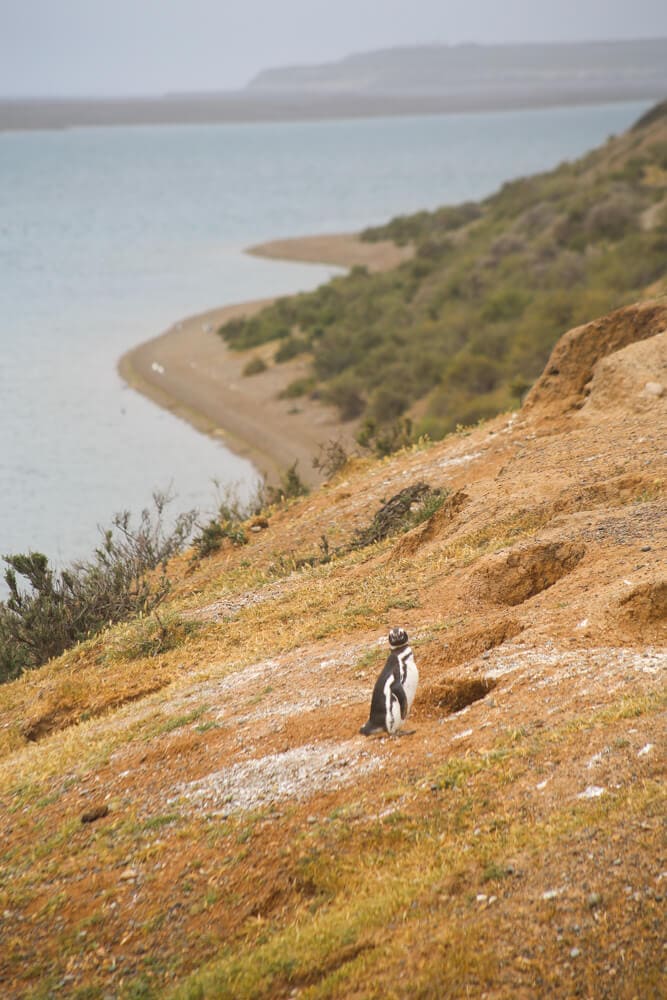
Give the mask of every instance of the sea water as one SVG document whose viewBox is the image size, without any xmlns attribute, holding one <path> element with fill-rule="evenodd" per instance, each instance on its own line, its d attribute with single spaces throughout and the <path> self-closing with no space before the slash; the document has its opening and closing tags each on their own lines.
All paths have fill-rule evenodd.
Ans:
<svg viewBox="0 0 667 1000">
<path fill-rule="evenodd" d="M 130 347 L 159 333 L 181 317 L 219 305 L 313 288 L 335 273 L 334 268 L 261 260 L 242 253 L 249 245 L 276 237 L 355 230 L 400 214 L 487 195 L 508 179 L 549 168 L 575 157 L 629 126 L 647 107 L 646 101 L 593 107 L 311 123 L 97 128 L 0 134 L 0 555 L 38 549 L 60 564 L 89 555 L 115 512 L 149 506 L 153 490 L 172 491 L 175 511 L 196 507 L 209 514 L 216 504 L 215 482 L 251 489 L 257 475 L 250 464 L 126 387 L 115 370 L 118 358 Z"/>
</svg>

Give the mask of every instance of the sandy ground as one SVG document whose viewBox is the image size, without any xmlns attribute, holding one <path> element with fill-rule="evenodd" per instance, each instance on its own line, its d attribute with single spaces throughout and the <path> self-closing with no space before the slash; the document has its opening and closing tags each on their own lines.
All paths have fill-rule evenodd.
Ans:
<svg viewBox="0 0 667 1000">
<path fill-rule="evenodd" d="M 320 478 L 311 464 L 322 444 L 335 439 L 349 447 L 354 440 L 355 424 L 341 425 L 336 410 L 304 397 L 296 400 L 280 400 L 279 393 L 293 380 L 307 373 L 309 359 L 301 357 L 280 365 L 271 364 L 276 344 L 268 344 L 248 352 L 230 351 L 216 332 L 225 321 L 241 316 L 250 316 L 272 302 L 271 298 L 222 307 L 181 320 L 164 333 L 138 346 L 120 358 L 119 372 L 129 385 L 207 434 L 220 438 L 229 449 L 251 460 L 270 483 L 277 483 L 283 472 L 297 460 L 299 476 L 310 486 Z M 411 251 L 388 242 L 365 244 L 353 234 L 335 234 L 276 241 L 249 249 L 251 254 L 277 259 L 288 259 L 348 267 L 360 265 L 375 271 L 397 266 Z M 267 370 L 250 378 L 242 374 L 250 356 L 260 355 L 267 363 Z"/>
</svg>

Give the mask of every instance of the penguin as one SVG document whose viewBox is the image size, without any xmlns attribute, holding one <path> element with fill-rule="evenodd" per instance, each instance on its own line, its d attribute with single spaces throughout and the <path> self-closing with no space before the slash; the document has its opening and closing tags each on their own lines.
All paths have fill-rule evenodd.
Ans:
<svg viewBox="0 0 667 1000">
<path fill-rule="evenodd" d="M 369 720 L 360 728 L 360 733 L 367 736 L 383 733 L 387 733 L 392 736 L 399 733 L 407 719 L 416 693 L 419 676 L 413 653 L 409 645 L 407 632 L 402 628 L 391 628 L 388 638 L 391 651 L 374 687 L 372 695 Z"/>
</svg>

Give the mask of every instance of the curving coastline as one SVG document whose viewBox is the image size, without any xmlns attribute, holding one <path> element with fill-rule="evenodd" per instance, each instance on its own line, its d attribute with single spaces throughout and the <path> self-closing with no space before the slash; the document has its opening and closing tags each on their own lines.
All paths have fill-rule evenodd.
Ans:
<svg viewBox="0 0 667 1000">
<path fill-rule="evenodd" d="M 177 322 L 165 332 L 128 351 L 118 362 L 119 373 L 128 385 L 198 429 L 219 439 L 232 451 L 251 460 L 270 483 L 277 483 L 285 470 L 297 460 L 301 480 L 312 486 L 319 478 L 311 463 L 323 443 L 334 438 L 349 446 L 354 441 L 355 423 L 342 424 L 335 409 L 305 397 L 294 401 L 277 398 L 288 383 L 306 373 L 308 362 L 301 357 L 280 365 L 270 364 L 276 345 L 270 343 L 245 352 L 231 351 L 215 333 L 219 326 L 230 319 L 255 314 L 275 299 L 261 299 L 212 309 Z M 393 268 L 410 255 L 410 249 L 398 247 L 388 241 L 374 244 L 362 242 L 355 234 L 333 234 L 278 240 L 250 248 L 246 252 L 263 257 L 349 267 L 360 265 L 374 271 Z M 268 363 L 266 372 L 250 377 L 242 375 L 249 356 L 262 356 Z"/>
</svg>

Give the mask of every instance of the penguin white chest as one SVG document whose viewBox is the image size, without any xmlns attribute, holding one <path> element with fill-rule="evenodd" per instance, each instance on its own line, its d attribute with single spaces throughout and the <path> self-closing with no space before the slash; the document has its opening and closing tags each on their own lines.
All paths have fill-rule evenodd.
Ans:
<svg viewBox="0 0 667 1000">
<path fill-rule="evenodd" d="M 410 711 L 416 694 L 419 679 L 419 675 L 412 650 L 408 647 L 399 657 L 402 684 L 406 695 L 408 706 L 408 712 Z"/>
</svg>

